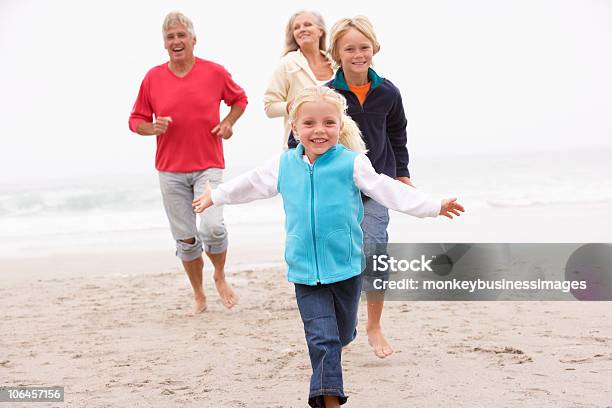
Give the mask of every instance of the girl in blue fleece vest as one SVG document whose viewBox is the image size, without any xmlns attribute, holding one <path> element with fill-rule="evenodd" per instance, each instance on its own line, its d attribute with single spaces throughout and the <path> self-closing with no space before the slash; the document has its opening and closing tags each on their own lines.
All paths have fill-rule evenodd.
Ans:
<svg viewBox="0 0 612 408">
<path fill-rule="evenodd" d="M 288 267 L 288 280 L 295 284 L 296 299 L 303 323 L 313 372 L 310 380 L 309 405 L 313 407 L 335 407 L 346 402 L 342 379 L 341 350 L 356 337 L 357 313 L 361 287 L 363 233 L 360 226 L 363 216 L 362 191 L 390 208 L 419 217 L 443 215 L 450 218 L 465 210 L 455 199 L 434 200 L 423 193 L 387 176 L 376 173 L 366 155 L 359 129 L 346 113 L 346 99 L 328 87 L 312 87 L 300 92 L 291 104 L 290 115 L 293 130 L 300 142 L 296 149 L 286 151 L 260 167 L 204 193 L 193 202 L 195 212 L 201 212 L 212 205 L 244 203 L 281 194 L 286 215 L 286 240 L 285 257 Z"/>
</svg>

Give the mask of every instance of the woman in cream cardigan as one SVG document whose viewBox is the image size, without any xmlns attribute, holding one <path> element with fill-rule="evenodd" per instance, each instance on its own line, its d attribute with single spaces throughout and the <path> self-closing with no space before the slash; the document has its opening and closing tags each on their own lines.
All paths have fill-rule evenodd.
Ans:
<svg viewBox="0 0 612 408">
<path fill-rule="evenodd" d="M 288 105 L 298 92 L 307 87 L 321 85 L 332 79 L 334 73 L 331 62 L 326 55 L 326 30 L 324 21 L 320 13 L 309 11 L 301 11 L 292 15 L 287 24 L 284 55 L 275 71 L 264 96 L 265 112 L 269 118 L 284 117 L 284 147 L 287 148 L 288 137 L 291 129 L 288 119 Z"/>
</svg>

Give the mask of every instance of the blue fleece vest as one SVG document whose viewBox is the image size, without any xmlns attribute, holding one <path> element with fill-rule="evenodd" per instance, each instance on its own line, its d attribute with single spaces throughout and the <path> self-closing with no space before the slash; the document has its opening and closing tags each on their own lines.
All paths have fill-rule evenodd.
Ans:
<svg viewBox="0 0 612 408">
<path fill-rule="evenodd" d="M 288 278 L 290 282 L 309 285 L 335 283 L 360 274 L 362 270 L 362 251 L 363 235 L 360 225 L 363 218 L 363 206 L 360 193 L 353 180 L 354 161 L 357 154 L 339 144 L 331 148 L 317 159 L 313 165 L 303 162 L 304 147 L 300 143 L 296 149 L 290 149 L 281 156 L 278 177 L 278 191 L 282 196 L 286 219 L 286 234 L 285 257 L 288 267 Z"/>
</svg>

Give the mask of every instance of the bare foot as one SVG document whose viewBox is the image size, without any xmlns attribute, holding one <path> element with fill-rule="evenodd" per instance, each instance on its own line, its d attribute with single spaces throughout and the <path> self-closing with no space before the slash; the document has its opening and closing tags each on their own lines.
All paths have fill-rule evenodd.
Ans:
<svg viewBox="0 0 612 408">
<path fill-rule="evenodd" d="M 324 406 L 327 408 L 340 408 L 340 405 L 339 400 L 337 396 L 330 396 L 326 395 L 322 397 L 324 401 Z"/>
<path fill-rule="evenodd" d="M 194 305 L 192 309 L 188 314 L 189 316 L 193 316 L 202 313 L 207 310 L 207 301 L 205 296 L 201 296 L 203 297 L 197 297 L 195 300 Z"/>
<path fill-rule="evenodd" d="M 368 342 L 373 349 L 376 356 L 382 359 L 391 355 L 394 351 L 383 335 L 380 326 L 376 328 L 368 329 L 367 332 L 368 338 Z"/>
<path fill-rule="evenodd" d="M 222 303 L 226 308 L 232 308 L 236 304 L 238 299 L 234 292 L 231 288 L 226 282 L 225 278 L 215 278 L 214 281 Z"/>
</svg>

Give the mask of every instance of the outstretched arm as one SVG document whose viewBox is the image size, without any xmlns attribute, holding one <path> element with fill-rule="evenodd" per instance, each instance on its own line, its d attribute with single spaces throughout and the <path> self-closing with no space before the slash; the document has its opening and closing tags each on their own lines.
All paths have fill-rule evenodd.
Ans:
<svg viewBox="0 0 612 408">
<path fill-rule="evenodd" d="M 196 212 L 201 212 L 212 205 L 237 204 L 250 202 L 259 199 L 270 198 L 278 194 L 277 188 L 279 157 L 275 157 L 259 167 L 218 186 L 218 187 L 212 191 L 208 185 L 204 193 L 195 199 L 192 204 Z"/>
<path fill-rule="evenodd" d="M 457 215 L 465 210 L 455 199 L 435 200 L 424 193 L 403 183 L 381 174 L 376 173 L 369 160 L 365 155 L 360 155 L 355 159 L 354 180 L 358 188 L 365 194 L 386 207 L 404 213 L 419 217 L 434 217 L 442 215 L 452 218 L 452 214 Z"/>
</svg>

